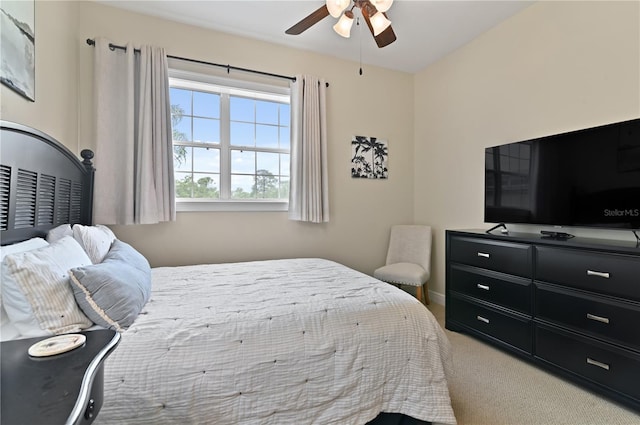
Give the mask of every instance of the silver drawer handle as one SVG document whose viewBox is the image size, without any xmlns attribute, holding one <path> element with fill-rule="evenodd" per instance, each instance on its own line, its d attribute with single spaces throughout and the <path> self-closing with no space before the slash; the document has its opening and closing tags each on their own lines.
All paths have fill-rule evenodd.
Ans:
<svg viewBox="0 0 640 425">
<path fill-rule="evenodd" d="M 490 290 L 490 287 L 488 285 L 478 284 L 477 283 L 477 288 L 482 289 L 488 291 Z"/>
<path fill-rule="evenodd" d="M 478 252 L 477 255 L 479 257 L 489 258 L 490 256 L 490 254 L 488 253 Z"/>
<path fill-rule="evenodd" d="M 478 315 L 477 318 L 477 320 L 481 321 L 488 324 L 490 323 L 489 319 L 486 318 Z"/>
<path fill-rule="evenodd" d="M 600 322 L 604 323 L 609 324 L 609 318 L 599 316 L 588 313 L 587 312 L 586 317 L 589 319 Z"/>
<path fill-rule="evenodd" d="M 595 276 L 605 278 L 609 278 L 610 276 L 611 275 L 607 272 L 601 272 L 597 271 L 587 270 L 587 275 L 590 276 Z"/>
<path fill-rule="evenodd" d="M 599 367 L 608 371 L 610 368 L 610 366 L 609 365 L 592 359 L 587 357 L 588 358 L 586 360 L 587 364 L 593 365 Z"/>
</svg>

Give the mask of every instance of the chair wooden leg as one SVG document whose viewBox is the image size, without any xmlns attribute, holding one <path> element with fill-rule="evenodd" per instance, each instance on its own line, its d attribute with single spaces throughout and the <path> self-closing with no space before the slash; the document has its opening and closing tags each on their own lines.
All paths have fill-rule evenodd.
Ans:
<svg viewBox="0 0 640 425">
<path fill-rule="evenodd" d="M 426 287 L 426 284 L 421 287 L 424 290 L 422 290 L 424 297 L 424 301 L 426 305 L 428 305 L 430 304 L 430 300 L 428 291 L 428 287 Z"/>
<path fill-rule="evenodd" d="M 425 303 L 423 293 L 423 287 L 421 286 L 417 286 L 416 289 L 416 297 L 420 302 L 424 304 Z"/>
</svg>

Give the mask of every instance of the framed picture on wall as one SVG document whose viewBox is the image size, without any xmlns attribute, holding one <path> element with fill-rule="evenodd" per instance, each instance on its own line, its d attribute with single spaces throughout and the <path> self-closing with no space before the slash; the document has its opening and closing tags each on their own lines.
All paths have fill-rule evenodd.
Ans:
<svg viewBox="0 0 640 425">
<path fill-rule="evenodd" d="M 0 69 L 0 82 L 29 100 L 35 101 L 35 0 L 22 1 L 1 0 L 0 5 L 0 48 L 2 52 L 2 57 Z"/>
<path fill-rule="evenodd" d="M 351 143 L 352 148 L 351 167 L 351 174 L 353 178 L 388 179 L 388 169 L 387 165 L 388 159 L 388 144 L 386 140 L 379 139 L 375 137 L 359 136 L 354 136 Z"/>
</svg>

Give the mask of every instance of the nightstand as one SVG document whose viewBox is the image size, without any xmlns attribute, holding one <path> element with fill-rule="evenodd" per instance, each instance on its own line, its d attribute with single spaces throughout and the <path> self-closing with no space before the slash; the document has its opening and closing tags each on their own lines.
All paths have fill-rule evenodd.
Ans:
<svg viewBox="0 0 640 425">
<path fill-rule="evenodd" d="M 1 342 L 1 412 L 3 425 L 24 424 L 44 424 L 48 425 L 65 424 L 90 424 L 95 418 L 103 404 L 103 362 L 115 348 L 120 340 L 120 334 L 112 330 L 100 330 L 80 332 L 87 337 L 84 345 L 68 352 L 52 356 L 38 358 L 29 356 L 28 350 L 31 345 L 46 338 L 42 337 Z"/>
</svg>

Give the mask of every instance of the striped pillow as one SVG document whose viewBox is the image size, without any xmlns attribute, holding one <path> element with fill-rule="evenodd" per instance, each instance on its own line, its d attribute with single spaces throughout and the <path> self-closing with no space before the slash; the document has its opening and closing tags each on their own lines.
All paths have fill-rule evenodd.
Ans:
<svg viewBox="0 0 640 425">
<path fill-rule="evenodd" d="M 58 334 L 78 331 L 94 325 L 80 309 L 77 304 L 69 280 L 69 269 L 89 265 L 91 261 L 80 245 L 69 235 L 45 247 L 31 251 L 8 255 L 3 259 L 6 266 L 7 276 L 3 276 L 3 284 L 15 284 L 19 292 L 23 294 L 44 335 L 49 334 Z M 11 308 L 7 308 L 11 321 Z"/>
</svg>

